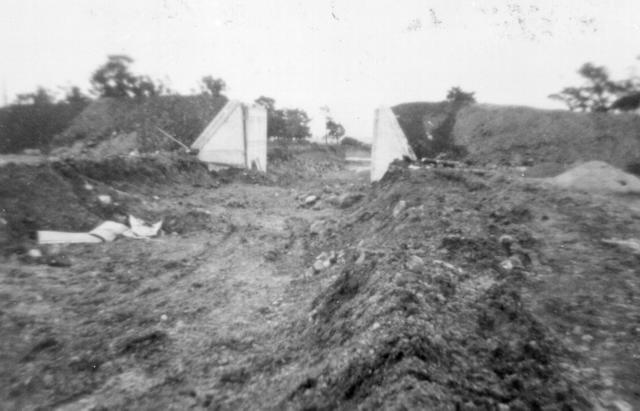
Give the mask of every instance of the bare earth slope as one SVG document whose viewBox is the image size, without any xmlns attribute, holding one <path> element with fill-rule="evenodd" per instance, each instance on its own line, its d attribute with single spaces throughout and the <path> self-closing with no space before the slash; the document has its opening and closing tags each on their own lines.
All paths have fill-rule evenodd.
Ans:
<svg viewBox="0 0 640 411">
<path fill-rule="evenodd" d="M 107 244 L 62 247 L 73 263 L 69 268 L 37 265 L 9 257 L 0 264 L 0 369 L 0 402 L 3 408 L 116 409 L 556 409 L 622 409 L 640 406 L 639 310 L 640 282 L 636 272 L 640 257 L 627 246 L 601 240 L 638 238 L 640 211 L 627 207 L 625 198 L 596 198 L 496 174 L 476 175 L 465 170 L 395 170 L 373 187 L 340 165 L 339 158 L 316 151 L 273 162 L 272 173 L 262 180 L 239 172 L 202 187 L 202 179 L 167 179 L 167 183 L 128 180 L 97 166 L 73 168 L 78 173 L 134 197 L 149 212 L 171 211 L 176 217 L 165 236 L 148 241 L 120 240 Z M 319 254 L 336 252 L 330 263 L 315 271 L 309 269 Z M 321 197 L 316 203 L 303 205 L 310 194 Z M 344 194 L 356 195 L 347 204 Z"/>
<path fill-rule="evenodd" d="M 461 108 L 453 118 L 448 117 L 452 109 L 445 103 L 407 103 L 393 107 L 414 150 L 426 144 L 428 131 L 437 139 L 450 139 L 450 143 L 464 147 L 468 153 L 468 159 L 477 164 L 509 164 L 517 166 L 528 160 L 536 164 L 545 163 L 559 165 L 561 170 L 577 162 L 593 160 L 603 161 L 623 169 L 640 162 L 640 116 L 632 113 L 615 114 L 607 113 L 579 113 L 562 110 L 544 110 L 527 107 L 475 104 Z M 559 168 L 548 167 L 554 172 Z"/>
</svg>

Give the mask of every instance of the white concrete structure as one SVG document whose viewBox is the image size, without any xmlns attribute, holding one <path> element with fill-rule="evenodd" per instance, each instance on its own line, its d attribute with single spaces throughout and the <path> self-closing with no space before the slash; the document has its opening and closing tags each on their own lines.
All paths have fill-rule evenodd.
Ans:
<svg viewBox="0 0 640 411">
<path fill-rule="evenodd" d="M 388 107 L 380 107 L 375 112 L 371 162 L 371 181 L 377 181 L 381 179 L 387 171 L 389 166 L 394 160 L 407 157 L 415 161 L 416 157 L 407 140 L 401 128 L 393 111 Z"/>
<path fill-rule="evenodd" d="M 264 107 L 257 105 L 248 106 L 236 101 L 229 101 L 205 129 L 191 146 L 192 149 L 198 150 L 198 159 L 213 166 L 232 166 L 253 169 L 266 172 L 267 162 L 267 113 Z"/>
</svg>

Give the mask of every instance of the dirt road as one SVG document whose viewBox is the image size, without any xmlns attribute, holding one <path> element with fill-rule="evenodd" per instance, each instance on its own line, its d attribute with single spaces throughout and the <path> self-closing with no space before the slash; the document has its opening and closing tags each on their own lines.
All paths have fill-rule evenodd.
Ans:
<svg viewBox="0 0 640 411">
<path fill-rule="evenodd" d="M 354 175 L 347 172 L 334 179 L 292 188 L 234 183 L 211 191 L 190 187 L 156 193 L 158 208 L 180 204 L 186 209 L 210 214 L 212 229 L 168 236 L 148 241 L 120 240 L 109 244 L 64 246 L 73 264 L 67 268 L 29 265 L 13 260 L 2 266 L 2 369 L 11 371 L 1 374 L 2 401 L 8 409 L 31 409 L 42 406 L 71 410 L 97 407 L 143 409 L 162 404 L 162 408 L 184 409 L 196 405 L 206 407 L 212 403 L 223 408 L 255 408 L 255 401 L 278 400 L 279 392 L 264 396 L 265 381 L 260 380 L 261 367 L 268 371 L 282 338 L 281 328 L 307 315 L 304 308 L 318 289 L 317 280 L 305 279 L 305 271 L 313 262 L 309 256 L 308 232 L 310 224 L 317 219 L 334 216 L 341 211 L 321 200 L 316 206 L 303 207 L 300 199 L 314 193 L 326 197 L 328 192 L 338 192 L 353 183 Z"/>
<path fill-rule="evenodd" d="M 299 153 L 265 177 L 239 173 L 214 177 L 190 171 L 191 163 L 142 162 L 133 174 L 121 171 L 130 163 L 76 165 L 80 178 L 69 167 L 16 173 L 2 184 L 46 182 L 38 196 L 40 208 L 29 208 L 30 196 L 4 204 L 15 216 L 51 216 L 51 207 L 65 211 L 54 218 L 33 219 L 37 224 L 71 222 L 76 215 L 99 217 L 93 196 L 107 189 L 117 201 L 129 201 L 132 209 L 165 215 L 166 235 L 149 241 L 121 239 L 109 244 L 65 246 L 49 252 L 70 257 L 70 267 L 38 265 L 12 255 L 0 265 L 0 369 L 0 402 L 5 409 L 99 410 L 104 409 L 374 409 L 389 407 L 415 409 L 582 409 L 625 410 L 638 405 L 638 331 L 640 284 L 637 274 L 638 256 L 624 246 L 601 241 L 638 237 L 640 216 L 630 203 L 549 188 L 501 173 L 481 175 L 457 170 L 398 170 L 371 186 L 363 175 L 326 161 L 326 153 Z M 320 253 L 336 254 L 315 273 L 309 270 Z M 348 205 L 337 200 L 344 193 L 358 194 Z M 143 170 L 153 181 L 131 179 Z M 62 200 L 45 202 L 58 191 Z M 13 187 L 11 194 L 17 197 L 24 189 Z M 52 184 L 66 189 L 43 191 Z"/>
</svg>

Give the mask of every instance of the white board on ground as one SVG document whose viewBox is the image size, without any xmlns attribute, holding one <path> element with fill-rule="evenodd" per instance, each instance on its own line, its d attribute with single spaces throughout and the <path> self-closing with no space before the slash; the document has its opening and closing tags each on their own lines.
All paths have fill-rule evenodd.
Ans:
<svg viewBox="0 0 640 411">
<path fill-rule="evenodd" d="M 371 161 L 371 181 L 377 181 L 381 179 L 387 171 L 389 166 L 394 160 L 407 157 L 415 161 L 416 157 L 407 140 L 401 128 L 393 111 L 388 107 L 381 107 L 376 110 L 375 114 Z"/>
</svg>

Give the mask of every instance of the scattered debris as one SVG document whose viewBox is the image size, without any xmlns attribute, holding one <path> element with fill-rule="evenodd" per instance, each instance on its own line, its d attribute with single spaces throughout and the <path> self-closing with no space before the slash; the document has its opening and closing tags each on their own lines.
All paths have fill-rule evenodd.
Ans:
<svg viewBox="0 0 640 411">
<path fill-rule="evenodd" d="M 151 225 L 149 225 L 143 220 L 135 217 L 129 214 L 129 223 L 131 228 L 130 233 L 128 231 L 123 233 L 124 236 L 135 238 L 145 238 L 154 237 L 158 234 L 163 222 L 162 220 Z"/>
<path fill-rule="evenodd" d="M 37 240 L 38 244 L 62 244 L 85 243 L 100 243 L 104 241 L 101 238 L 87 233 L 77 233 L 54 231 L 49 231 L 41 230 L 37 232 Z"/>
<path fill-rule="evenodd" d="M 109 242 L 113 241 L 120 235 L 131 238 L 136 238 L 140 239 L 153 237 L 157 235 L 162 225 L 162 220 L 150 226 L 142 220 L 129 214 L 129 221 L 130 227 L 120 223 L 112 221 L 105 221 L 88 233 L 77 233 L 54 231 L 37 231 L 38 244 L 60 244 L 83 243 L 94 243 Z"/>
<path fill-rule="evenodd" d="M 451 168 L 460 168 L 463 166 L 462 163 L 455 161 L 447 160 L 436 158 L 435 159 L 431 158 L 425 158 L 420 158 L 420 162 L 424 165 L 436 167 Z"/>
<path fill-rule="evenodd" d="M 640 254 L 640 240 L 636 239 L 631 239 L 625 240 L 613 238 L 609 239 L 603 239 L 602 241 L 603 243 L 617 245 L 631 250 L 635 254 Z"/>
<path fill-rule="evenodd" d="M 338 261 L 338 256 L 334 250 L 330 252 L 323 252 L 317 256 L 315 261 L 312 267 L 315 273 L 322 271 L 330 267 Z"/>
<path fill-rule="evenodd" d="M 129 227 L 123 224 L 112 221 L 105 221 L 93 230 L 89 232 L 89 234 L 96 237 L 104 242 L 110 242 L 114 241 L 117 236 L 122 235 L 128 231 L 129 231 Z"/>
</svg>

